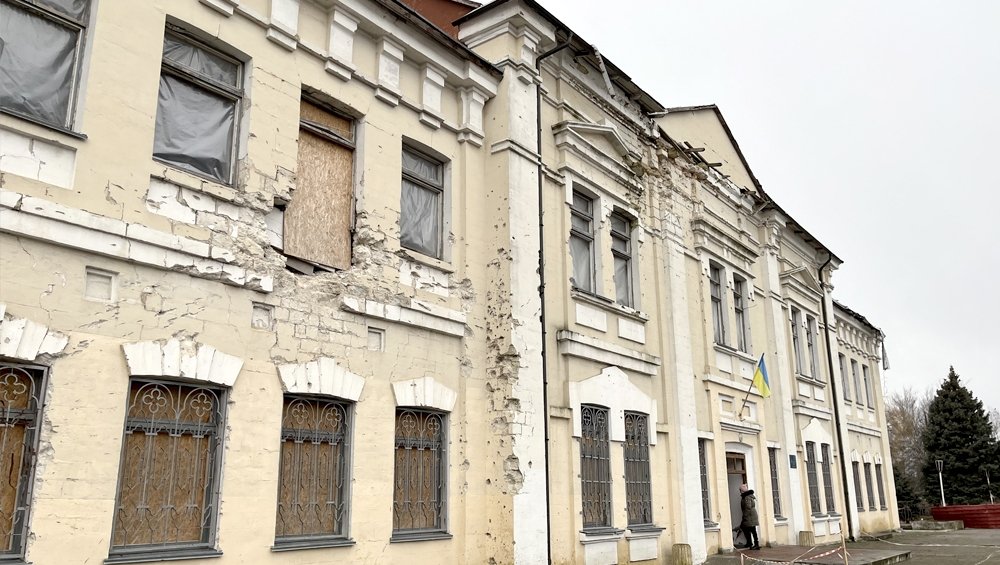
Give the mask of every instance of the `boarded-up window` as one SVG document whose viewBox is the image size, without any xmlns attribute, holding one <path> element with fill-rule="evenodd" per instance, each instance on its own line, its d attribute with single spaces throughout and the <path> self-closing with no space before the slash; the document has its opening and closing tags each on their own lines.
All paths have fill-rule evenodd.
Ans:
<svg viewBox="0 0 1000 565">
<path fill-rule="evenodd" d="M 0 484 L 0 534 L 2 540 L 0 555 L 22 555 L 27 527 L 27 517 L 33 466 L 33 456 L 41 403 L 43 370 L 39 368 L 5 364 L 0 364 L 0 477 L 4 477 Z"/>
<path fill-rule="evenodd" d="M 351 119 L 303 99 L 300 109 L 300 129 L 296 186 L 284 215 L 284 252 L 290 256 L 339 269 L 347 269 L 351 263 L 351 237 L 353 210 L 353 184 L 354 124 Z"/>
<path fill-rule="evenodd" d="M 348 490 L 347 448 L 350 437 L 349 424 L 350 405 L 342 402 L 307 398 L 285 397 L 281 436 L 279 488 L 276 530 L 276 544 L 306 545 L 316 542 L 317 538 L 346 537 L 347 496 Z"/>
<path fill-rule="evenodd" d="M 216 505 L 218 488 L 217 458 L 221 452 L 221 428 L 224 414 L 224 392 L 218 389 L 132 379 L 129 392 L 112 545 L 112 554 L 167 551 L 211 546 L 217 511 Z"/>
<path fill-rule="evenodd" d="M 397 410 L 395 433 L 395 459 L 393 503 L 393 536 L 402 538 L 401 534 L 445 530 L 445 470 L 446 461 L 444 440 L 446 416 L 440 413 L 407 408 Z"/>
</svg>

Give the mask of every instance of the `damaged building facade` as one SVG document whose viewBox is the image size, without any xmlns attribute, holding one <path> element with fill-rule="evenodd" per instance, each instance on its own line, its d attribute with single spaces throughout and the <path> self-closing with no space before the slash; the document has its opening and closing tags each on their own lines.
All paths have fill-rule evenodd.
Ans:
<svg viewBox="0 0 1000 565">
<path fill-rule="evenodd" d="M 185 561 L 195 563 L 663 563 L 682 552 L 696 561 L 733 548 L 740 483 L 758 493 L 761 541 L 777 545 L 829 541 L 898 527 L 880 374 L 882 331 L 832 296 L 837 257 L 763 191 L 716 106 L 667 108 L 533 0 L 501 0 L 480 8 L 460 0 L 197 0 L 120 3 L 97 0 L 1 0 L 0 13 L 0 402 L 4 408 L 0 561 L 43 563 Z M 763 354 L 773 395 L 764 399 L 749 383 Z"/>
</svg>

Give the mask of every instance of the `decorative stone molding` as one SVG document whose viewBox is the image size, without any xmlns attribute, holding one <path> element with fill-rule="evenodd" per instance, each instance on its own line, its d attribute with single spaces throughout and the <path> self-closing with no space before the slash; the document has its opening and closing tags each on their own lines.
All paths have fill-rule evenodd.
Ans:
<svg viewBox="0 0 1000 565">
<path fill-rule="evenodd" d="M 446 76 L 442 71 L 430 64 L 422 65 L 421 98 L 422 109 L 419 118 L 422 123 L 434 129 L 440 128 L 442 123 L 441 115 L 441 102 Z"/>
<path fill-rule="evenodd" d="M 279 375 L 285 392 L 301 394 L 319 394 L 332 396 L 356 402 L 359 400 L 365 384 L 364 378 L 347 370 L 339 365 L 333 358 L 322 357 L 313 361 L 301 364 L 286 364 L 278 366 Z"/>
<path fill-rule="evenodd" d="M 326 71 L 343 80 L 350 80 L 356 69 L 353 63 L 353 47 L 354 35 L 360 21 L 337 7 L 330 12 L 329 25 L 328 58 L 325 66 Z"/>
<path fill-rule="evenodd" d="M 228 17 L 233 15 L 235 7 L 239 5 L 239 0 L 201 0 L 201 3 Z"/>
<path fill-rule="evenodd" d="M 457 393 L 453 390 L 431 377 L 424 377 L 416 379 L 394 382 L 392 386 L 397 406 L 421 407 L 433 408 L 447 412 L 452 412 L 457 399 Z"/>
<path fill-rule="evenodd" d="M 459 90 L 462 108 L 462 120 L 460 125 L 459 142 L 468 142 L 477 147 L 481 147 L 484 141 L 483 124 L 483 114 L 485 103 L 488 98 L 488 94 L 478 88 L 463 88 Z"/>
<path fill-rule="evenodd" d="M 376 89 L 375 96 L 390 105 L 394 106 L 398 105 L 401 97 L 400 90 L 400 76 L 401 68 L 404 58 L 404 52 L 403 47 L 384 37 L 378 41 L 378 85 Z"/>
<path fill-rule="evenodd" d="M 181 340 L 174 338 L 166 340 L 125 343 L 122 347 L 131 376 L 178 377 L 209 382 L 230 387 L 234 384 L 243 365 L 243 359 L 217 351 L 214 347 L 188 339 Z"/>
<path fill-rule="evenodd" d="M 270 0 L 270 22 L 265 37 L 290 51 L 295 50 L 298 42 L 297 35 L 299 12 L 299 0 Z"/>
<path fill-rule="evenodd" d="M 68 336 L 50 330 L 45 326 L 24 318 L 6 317 L 6 304 L 0 302 L 0 356 L 32 362 L 40 355 L 55 355 L 61 353 L 68 344 Z"/>
<path fill-rule="evenodd" d="M 428 303 L 415 300 L 411 300 L 411 307 L 399 305 L 387 304 L 368 299 L 362 299 L 348 296 L 343 299 L 341 309 L 345 311 L 416 327 L 457 337 L 464 337 L 466 326 L 466 315 L 461 312 L 444 308 Z"/>
<path fill-rule="evenodd" d="M 560 354 L 587 359 L 621 367 L 651 376 L 656 375 L 661 364 L 661 358 L 623 347 L 567 330 L 559 330 L 557 334 L 558 350 Z"/>
<path fill-rule="evenodd" d="M 569 383 L 569 391 L 570 407 L 573 412 L 573 437 L 581 437 L 581 404 L 593 404 L 607 407 L 609 411 L 609 435 L 610 441 L 625 441 L 625 411 L 632 411 L 647 414 L 649 418 L 648 426 L 649 444 L 656 445 L 657 406 L 655 400 L 631 383 L 627 375 L 618 367 L 610 366 L 602 370 L 600 374 L 588 378 L 581 381 Z"/>
</svg>

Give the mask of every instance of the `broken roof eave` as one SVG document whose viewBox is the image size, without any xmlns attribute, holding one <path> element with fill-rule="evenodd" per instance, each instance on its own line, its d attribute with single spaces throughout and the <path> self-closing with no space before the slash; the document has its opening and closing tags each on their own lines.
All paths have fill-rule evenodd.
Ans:
<svg viewBox="0 0 1000 565">
<path fill-rule="evenodd" d="M 762 186 L 750 167 L 748 161 L 728 124 L 719 108 L 716 104 L 707 104 L 701 105 L 666 108 L 667 114 L 685 112 L 691 112 L 705 110 L 712 110 L 715 114 L 740 160 L 756 189 L 762 190 Z"/>
<path fill-rule="evenodd" d="M 761 210 L 772 209 L 783 215 L 787 220 L 788 228 L 805 241 L 813 246 L 817 251 L 821 251 L 829 254 L 830 260 L 836 262 L 838 266 L 844 262 L 841 259 L 809 232 L 760 187 L 760 199 L 764 202 Z"/>
<path fill-rule="evenodd" d="M 872 323 L 863 315 L 848 307 L 837 300 L 833 300 L 834 306 L 855 319 L 855 320 L 873 330 L 877 334 L 879 338 L 884 339 L 885 335 L 883 331 Z"/>
<path fill-rule="evenodd" d="M 513 1 L 520 1 L 555 27 L 557 35 L 561 30 L 568 37 L 572 37 L 571 50 L 576 53 L 587 52 L 580 58 L 586 58 L 596 68 L 600 68 L 593 56 L 593 45 L 587 42 L 554 15 L 534 0 L 495 0 L 457 19 L 452 23 L 457 27 L 463 23 L 478 17 Z M 603 62 L 613 83 L 626 94 L 628 98 L 638 104 L 643 112 L 647 114 L 666 110 L 665 106 L 658 102 L 655 98 L 632 81 L 630 77 L 602 54 Z"/>
</svg>

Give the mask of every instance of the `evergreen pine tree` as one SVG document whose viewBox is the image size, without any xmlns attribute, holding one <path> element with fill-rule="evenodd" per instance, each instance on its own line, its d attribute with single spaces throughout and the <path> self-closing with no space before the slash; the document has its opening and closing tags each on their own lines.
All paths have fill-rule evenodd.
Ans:
<svg viewBox="0 0 1000 565">
<path fill-rule="evenodd" d="M 906 521 L 911 520 L 919 515 L 924 505 L 914 490 L 909 477 L 905 476 L 894 463 L 893 466 L 893 472 L 895 479 L 895 488 L 897 503 L 900 513 L 901 518 L 906 514 Z"/>
<path fill-rule="evenodd" d="M 942 475 L 946 501 L 950 504 L 976 504 L 989 501 L 985 472 L 989 470 L 991 477 L 996 476 L 1000 449 L 992 436 L 990 423 L 981 401 L 975 398 L 971 392 L 960 383 L 959 378 L 952 367 L 929 407 L 923 437 L 927 458 L 923 471 L 928 498 L 938 504 L 940 490 L 935 460 L 943 460 Z"/>
</svg>

